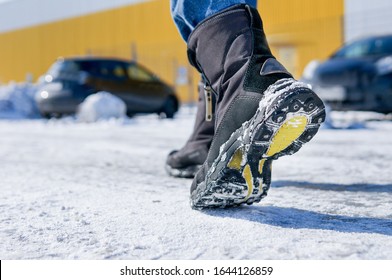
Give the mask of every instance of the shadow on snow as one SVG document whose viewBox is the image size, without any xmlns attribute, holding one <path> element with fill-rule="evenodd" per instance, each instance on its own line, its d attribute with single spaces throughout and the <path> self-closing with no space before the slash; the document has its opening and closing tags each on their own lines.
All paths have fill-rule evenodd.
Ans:
<svg viewBox="0 0 392 280">
<path fill-rule="evenodd" d="M 339 191 L 362 192 L 369 192 L 388 193 L 392 193 L 392 184 L 384 184 L 386 185 L 378 184 L 345 184 L 323 183 L 317 183 L 302 181 L 279 180 L 272 182 L 271 187 L 273 188 L 292 187 L 312 189 L 320 190 L 335 191 Z"/>
<path fill-rule="evenodd" d="M 259 206 L 242 207 L 225 209 L 214 209 L 203 211 L 205 213 L 212 216 L 237 219 L 245 220 L 278 227 L 294 229 L 305 229 L 330 230 L 345 233 L 360 233 L 379 234 L 392 236 L 392 219 L 373 218 L 363 217 L 351 217 L 347 216 L 326 214 L 305 210 L 272 206 L 261 207 Z"/>
</svg>

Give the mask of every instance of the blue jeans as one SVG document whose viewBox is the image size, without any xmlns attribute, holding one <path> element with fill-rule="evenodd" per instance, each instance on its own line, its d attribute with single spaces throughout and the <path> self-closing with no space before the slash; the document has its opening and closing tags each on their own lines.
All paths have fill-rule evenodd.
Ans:
<svg viewBox="0 0 392 280">
<path fill-rule="evenodd" d="M 227 8 L 233 5 L 240 4 L 247 4 L 251 6 L 256 8 L 257 0 L 171 0 L 171 10 L 173 19 L 181 35 L 186 42 L 190 34 L 196 26 L 196 25 L 202 21 L 206 18 Z"/>
</svg>

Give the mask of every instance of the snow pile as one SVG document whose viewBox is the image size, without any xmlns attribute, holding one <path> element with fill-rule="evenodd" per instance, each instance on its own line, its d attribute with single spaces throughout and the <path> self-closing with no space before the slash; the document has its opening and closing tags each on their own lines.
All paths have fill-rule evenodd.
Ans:
<svg viewBox="0 0 392 280">
<path fill-rule="evenodd" d="M 15 119 L 26 118 L 34 118 L 39 116 L 39 112 L 34 98 L 37 91 L 37 85 L 29 83 L 18 83 L 12 82 L 7 85 L 0 87 L 0 118 L 11 118 Z"/>
<path fill-rule="evenodd" d="M 95 122 L 99 120 L 106 120 L 114 118 L 126 118 L 126 104 L 119 98 L 107 92 L 99 92 L 89 96 L 85 99 L 83 103 L 79 105 L 77 117 L 79 121 L 86 122 Z"/>
</svg>

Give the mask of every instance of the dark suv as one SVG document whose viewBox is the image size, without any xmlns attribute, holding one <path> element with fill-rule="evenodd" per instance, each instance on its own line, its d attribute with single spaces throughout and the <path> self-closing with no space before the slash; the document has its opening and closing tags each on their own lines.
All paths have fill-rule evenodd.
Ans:
<svg viewBox="0 0 392 280">
<path fill-rule="evenodd" d="M 311 64 L 305 69 L 303 80 L 312 85 L 315 92 L 327 103 L 334 109 L 339 110 L 370 110 L 385 113 L 392 112 L 392 35 L 385 35 L 383 36 L 375 36 L 354 41 L 345 45 L 336 52 L 326 61 L 320 64 Z"/>
<path fill-rule="evenodd" d="M 174 90 L 145 68 L 135 62 L 117 59 L 89 58 L 77 58 L 59 59 L 54 63 L 43 77 L 43 81 L 36 98 L 39 110 L 43 116 L 59 115 L 66 114 L 72 114 L 76 112 L 78 106 L 87 96 L 100 91 L 110 92 L 123 100 L 127 106 L 127 114 L 132 115 L 138 113 L 164 113 L 168 118 L 172 118 L 178 109 L 179 103 Z"/>
</svg>

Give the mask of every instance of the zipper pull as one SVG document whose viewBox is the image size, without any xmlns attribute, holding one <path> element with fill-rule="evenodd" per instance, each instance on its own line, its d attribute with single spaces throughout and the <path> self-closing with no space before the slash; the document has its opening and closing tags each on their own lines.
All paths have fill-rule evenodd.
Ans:
<svg viewBox="0 0 392 280">
<path fill-rule="evenodd" d="M 212 91 L 211 86 L 205 85 L 204 86 L 204 93 L 205 97 L 206 111 L 205 120 L 209 122 L 212 121 Z"/>
</svg>

